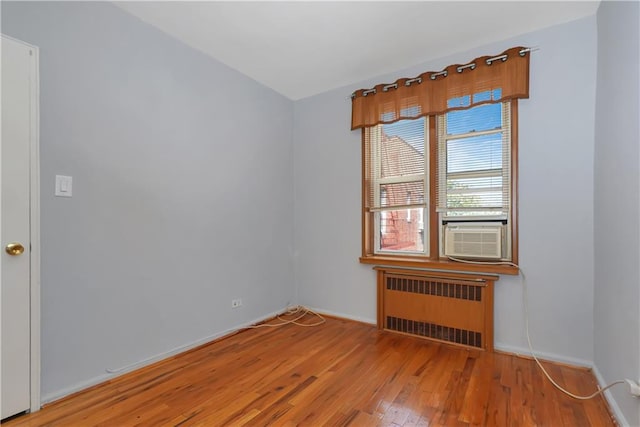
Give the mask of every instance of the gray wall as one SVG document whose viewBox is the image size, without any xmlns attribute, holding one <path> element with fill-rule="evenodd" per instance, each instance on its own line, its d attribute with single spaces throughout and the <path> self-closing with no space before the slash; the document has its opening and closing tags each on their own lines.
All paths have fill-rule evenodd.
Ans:
<svg viewBox="0 0 640 427">
<path fill-rule="evenodd" d="M 350 94 L 353 90 L 416 75 L 427 70 L 439 70 L 452 63 L 464 63 L 478 56 L 497 53 L 515 45 L 539 46 L 540 50 L 533 53 L 531 61 L 531 98 L 520 102 L 519 136 L 520 176 L 520 263 L 526 274 L 529 293 L 532 337 L 536 350 L 550 358 L 588 365 L 593 361 L 593 162 L 594 137 L 593 124 L 595 110 L 596 50 L 596 20 L 594 16 L 482 47 L 298 101 L 294 106 L 294 156 L 296 280 L 300 303 L 349 317 L 375 322 L 375 275 L 370 266 L 360 265 L 357 261 L 361 251 L 360 198 L 361 188 L 360 131 L 350 131 Z M 495 338 L 497 347 L 522 352 L 526 347 L 522 311 L 522 278 L 503 275 L 496 284 L 495 305 Z"/>
<path fill-rule="evenodd" d="M 597 94 L 595 132 L 595 343 L 595 365 L 606 383 L 628 377 L 638 381 L 640 377 L 640 315 L 638 309 L 640 302 L 640 178 L 639 170 L 640 156 L 639 104 L 640 48 L 639 39 L 640 5 L 636 2 L 605 2 L 600 3 L 597 15 L 598 37 Z M 617 405 L 630 425 L 640 425 L 640 406 L 637 400 L 628 394 L 628 388 L 624 386 L 611 389 Z"/>
<path fill-rule="evenodd" d="M 201 340 L 283 309 L 294 295 L 292 257 L 292 102 L 233 70 L 145 24 L 111 4 L 90 2 L 10 3 L 2 1 L 2 32 L 40 47 L 41 100 L 42 332 L 42 390 L 45 401 L 106 377 L 105 368 L 119 368 Z M 73 199 L 53 197 L 55 174 L 73 175 Z M 231 310 L 231 298 L 243 298 L 243 308 Z"/>
</svg>

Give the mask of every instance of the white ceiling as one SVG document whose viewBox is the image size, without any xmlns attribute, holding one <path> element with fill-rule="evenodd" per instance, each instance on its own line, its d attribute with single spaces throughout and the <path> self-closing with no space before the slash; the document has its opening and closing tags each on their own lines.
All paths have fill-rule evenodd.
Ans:
<svg viewBox="0 0 640 427">
<path fill-rule="evenodd" d="M 141 19 L 293 100 L 299 99 L 485 44 L 553 25 L 596 14 L 599 1 L 575 1 L 487 2 L 483 1 L 341 2 L 320 1 L 316 2 L 245 2 L 200 1 L 194 2 L 137 1 L 115 3 L 120 7 Z"/>
</svg>

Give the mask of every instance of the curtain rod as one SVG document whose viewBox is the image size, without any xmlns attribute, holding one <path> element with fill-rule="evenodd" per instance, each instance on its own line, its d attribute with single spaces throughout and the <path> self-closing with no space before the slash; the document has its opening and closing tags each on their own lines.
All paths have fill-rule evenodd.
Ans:
<svg viewBox="0 0 640 427">
<path fill-rule="evenodd" d="M 489 65 L 495 61 L 500 60 L 504 62 L 507 60 L 507 54 L 489 58 L 484 61 Z M 459 73 L 468 67 L 472 70 L 476 68 L 476 64 L 473 62 L 459 66 L 456 69 Z M 528 52 L 533 52 L 541 49 L 538 47 L 528 47 L 520 50 L 518 53 L 523 56 Z M 448 73 L 446 70 L 438 72 L 431 73 L 430 79 L 434 80 L 439 76 L 447 77 Z M 407 79 L 404 85 L 409 86 L 413 83 L 417 82 L 418 84 L 422 83 L 422 79 L 418 77 L 411 79 Z M 386 92 L 391 88 L 397 89 L 397 83 L 384 85 L 382 90 Z M 375 94 L 377 91 L 375 87 L 363 91 L 363 96 L 366 96 L 370 94 Z M 356 95 L 355 91 L 346 99 L 354 99 Z"/>
</svg>

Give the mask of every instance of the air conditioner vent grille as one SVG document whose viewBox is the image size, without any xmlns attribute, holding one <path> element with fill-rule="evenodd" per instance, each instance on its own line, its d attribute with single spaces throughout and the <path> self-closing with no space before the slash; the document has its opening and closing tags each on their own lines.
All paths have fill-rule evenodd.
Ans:
<svg viewBox="0 0 640 427">
<path fill-rule="evenodd" d="M 386 319 L 386 329 L 440 340 L 469 346 L 482 348 L 482 333 L 473 331 L 466 330 L 413 320 L 387 316 Z"/>
<path fill-rule="evenodd" d="M 455 224 L 445 226 L 444 247 L 444 254 L 448 256 L 477 258 L 500 259 L 502 255 L 502 226 L 498 225 Z"/>
</svg>

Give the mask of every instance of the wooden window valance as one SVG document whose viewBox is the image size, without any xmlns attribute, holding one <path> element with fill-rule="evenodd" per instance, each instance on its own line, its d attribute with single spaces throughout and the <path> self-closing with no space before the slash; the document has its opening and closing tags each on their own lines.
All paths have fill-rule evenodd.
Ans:
<svg viewBox="0 0 640 427">
<path fill-rule="evenodd" d="M 443 114 L 448 111 L 469 108 L 477 105 L 502 101 L 510 99 L 529 97 L 529 67 L 530 49 L 523 47 L 514 47 L 498 55 L 479 57 L 467 64 L 459 64 L 451 65 L 439 72 L 425 72 L 414 78 L 401 78 L 390 84 L 380 84 L 370 89 L 358 89 L 352 96 L 352 130 L 384 123 L 390 123 L 403 119 L 412 119 L 429 115 Z"/>
</svg>

